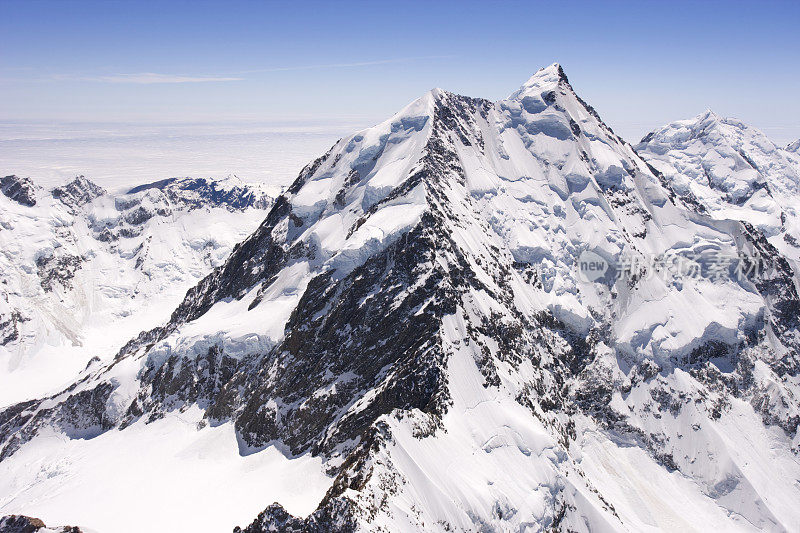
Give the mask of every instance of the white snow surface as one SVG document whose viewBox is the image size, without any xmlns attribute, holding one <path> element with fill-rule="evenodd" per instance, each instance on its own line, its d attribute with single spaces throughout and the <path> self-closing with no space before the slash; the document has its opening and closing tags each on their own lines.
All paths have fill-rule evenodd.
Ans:
<svg viewBox="0 0 800 533">
<path fill-rule="evenodd" d="M 761 420 L 743 405 L 717 422 L 709 423 L 700 411 L 691 408 L 677 419 L 667 415 L 661 422 L 642 416 L 636 424 L 660 423 L 682 457 L 681 471 L 668 472 L 640 447 L 598 429 L 592 421 L 582 416 L 577 418 L 579 441 L 565 452 L 542 421 L 514 400 L 515 383 L 505 382 L 497 389 L 486 387 L 474 362 L 478 348 L 464 343 L 466 325 L 462 317 L 452 316 L 445 321 L 442 332 L 444 343 L 453 350 L 447 367 L 453 403 L 442 423 L 447 430 L 423 439 L 415 434 L 434 423 L 420 410 L 384 417 L 389 445 L 373 458 L 375 484 L 392 480 L 387 510 L 370 523 L 369 530 L 411 531 L 513 531 L 544 530 L 552 520 L 553 508 L 565 502 L 579 510 L 559 525 L 562 530 L 577 531 L 737 531 L 795 530 L 800 524 L 796 510 L 798 458 L 781 452 L 790 445 L 780 430 L 764 430 Z M 345 494 L 367 508 L 377 504 L 383 490 L 373 485 L 369 489 Z M 641 398 L 618 399 L 625 411 Z M 672 386 L 691 386 L 683 375 Z M 525 380 L 524 368 L 513 379 Z M 693 423 L 703 423 L 704 427 L 692 430 Z"/>
<path fill-rule="evenodd" d="M 154 188 L 133 194 L 106 194 L 77 209 L 66 205 L 51 195 L 49 190 L 37 187 L 35 207 L 24 206 L 0 194 L 0 315 L 7 317 L 16 310 L 21 313 L 19 338 L 0 347 L 0 406 L 41 396 L 61 389 L 70 383 L 92 358 L 109 359 L 131 338 L 166 321 L 189 289 L 214 268 L 224 262 L 234 245 L 255 229 L 265 215 L 267 206 L 232 211 L 220 206 L 190 209 Z M 66 284 L 55 282 L 45 289 L 36 260 L 50 258 L 79 257 L 80 266 Z M 233 177 L 215 182 L 224 190 L 245 186 L 257 191 L 268 201 L 277 191 L 257 185 L 248 185 Z M 108 241 L 102 240 L 101 233 L 106 228 L 131 231 L 137 234 Z M 141 211 L 152 217 L 142 223 L 130 223 Z"/>
<path fill-rule="evenodd" d="M 732 118 L 723 118 L 710 110 L 692 119 L 677 121 L 649 134 L 637 147 L 641 156 L 665 175 L 678 194 L 692 193 L 713 218 L 739 220 L 750 223 L 766 235 L 770 243 L 795 262 L 800 259 L 800 217 L 800 158 L 797 153 L 799 140 L 782 150 L 760 131 Z"/>
<path fill-rule="evenodd" d="M 255 454 L 241 456 L 238 452 L 236 436 L 231 424 L 198 427 L 203 415 L 197 408 L 150 424 L 138 423 L 122 431 L 112 431 L 89 440 L 70 440 L 56 433 L 45 435 L 22 453 L 0 464 L 0 514 L 24 514 L 42 519 L 47 524 L 57 524 L 69 517 L 69 523 L 104 533 L 131 533 L 145 531 L 230 531 L 233 524 L 248 522 L 263 509 L 265 501 L 280 501 L 291 512 L 302 515 L 310 513 L 324 495 L 331 480 L 322 472 L 321 459 L 308 456 L 288 458 L 274 446 Z"/>
</svg>

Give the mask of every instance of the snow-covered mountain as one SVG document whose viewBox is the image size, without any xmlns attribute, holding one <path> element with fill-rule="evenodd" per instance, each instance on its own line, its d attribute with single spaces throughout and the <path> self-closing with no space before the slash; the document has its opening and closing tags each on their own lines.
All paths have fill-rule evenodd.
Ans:
<svg viewBox="0 0 800 533">
<path fill-rule="evenodd" d="M 224 529 L 238 523 L 247 531 L 580 531 L 797 530 L 800 526 L 799 388 L 800 304 L 796 258 L 788 254 L 796 227 L 775 222 L 794 215 L 797 174 L 767 172 L 775 162 L 739 154 L 759 175 L 720 151 L 704 189 L 692 162 L 705 157 L 700 146 L 643 158 L 601 121 L 597 113 L 575 94 L 560 66 L 542 69 L 509 98 L 495 103 L 434 89 L 386 121 L 342 140 L 304 169 L 254 232 L 188 293 L 166 321 L 132 339 L 108 362 L 92 365 L 63 392 L 0 410 L 0 512 L 41 516 L 48 523 L 77 523 L 105 531 Z M 588 276 L 584 264 L 604 268 Z"/>
<path fill-rule="evenodd" d="M 187 289 L 225 260 L 233 246 L 256 228 L 275 196 L 261 186 L 246 184 L 233 177 L 226 180 L 172 179 L 136 187 L 126 192 L 110 194 L 82 176 L 60 187 L 45 191 L 28 178 L 9 176 L 1 178 L 0 219 L 0 406 L 42 395 L 71 382 L 93 357 L 107 358 L 139 331 L 157 325 L 169 317 L 169 310 L 179 303 Z"/>
<path fill-rule="evenodd" d="M 636 147 L 644 158 L 667 177 L 672 187 L 679 195 L 696 200 L 704 213 L 716 219 L 730 219 L 743 221 L 758 229 L 783 255 L 795 262 L 795 269 L 800 258 L 800 161 L 792 151 L 792 144 L 784 150 L 779 148 L 761 132 L 734 119 L 720 117 L 710 110 L 693 119 L 675 122 L 647 135 Z"/>
</svg>

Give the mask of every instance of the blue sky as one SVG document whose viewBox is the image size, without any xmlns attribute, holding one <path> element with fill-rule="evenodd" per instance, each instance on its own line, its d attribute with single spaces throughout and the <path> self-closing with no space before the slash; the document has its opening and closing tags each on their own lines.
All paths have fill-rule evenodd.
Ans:
<svg viewBox="0 0 800 533">
<path fill-rule="evenodd" d="M 800 136 L 800 3 L 796 2 L 480 2 L 89 2 L 67 1 L 52 2 L 0 0 L 0 119 L 100 121 L 335 120 L 343 118 L 371 121 L 382 119 L 431 88 L 440 87 L 463 94 L 498 99 L 510 94 L 541 66 L 560 61 L 580 95 L 595 107 L 608 124 L 633 141 L 651 128 L 710 109 L 753 123 L 781 143 Z"/>
</svg>

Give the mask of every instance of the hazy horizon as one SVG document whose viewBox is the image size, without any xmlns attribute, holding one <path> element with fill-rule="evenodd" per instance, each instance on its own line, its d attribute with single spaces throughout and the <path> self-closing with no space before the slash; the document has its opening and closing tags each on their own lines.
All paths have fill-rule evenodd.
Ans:
<svg viewBox="0 0 800 533">
<path fill-rule="evenodd" d="M 231 174 L 250 182 L 259 182 L 279 187 L 288 185 L 308 162 L 328 150 L 333 143 L 359 125 L 352 123 L 289 124 L 258 122 L 244 124 L 230 123 L 144 124 L 102 122 L 62 123 L 40 122 L 12 122 L 0 120 L 0 175 L 15 174 L 31 178 L 38 186 L 51 187 L 65 183 L 78 175 L 83 175 L 107 189 L 119 190 L 169 177 L 203 177 L 222 178 Z"/>
<path fill-rule="evenodd" d="M 5 36 L 0 61 L 0 118 L 6 121 L 181 123 L 247 121 L 348 121 L 368 125 L 383 119 L 435 86 L 461 94 L 497 100 L 510 94 L 540 67 L 561 62 L 577 92 L 621 135 L 633 143 L 656 127 L 712 109 L 721 115 L 735 117 L 764 131 L 780 146 L 800 137 L 799 69 L 795 68 L 800 7 L 792 2 L 768 2 L 755 5 L 736 2 L 646 4 L 575 2 L 560 3 L 506 2 L 487 7 L 475 2 L 405 3 L 401 5 L 353 2 L 345 5 L 310 2 L 293 5 L 246 2 L 185 2 L 155 3 L 17 1 L 7 0 L 0 5 L 0 28 Z"/>
</svg>

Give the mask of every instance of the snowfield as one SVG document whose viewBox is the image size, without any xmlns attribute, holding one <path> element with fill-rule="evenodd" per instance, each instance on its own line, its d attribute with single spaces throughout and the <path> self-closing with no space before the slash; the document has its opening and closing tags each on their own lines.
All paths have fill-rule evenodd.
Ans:
<svg viewBox="0 0 800 533">
<path fill-rule="evenodd" d="M 45 436 L 34 446 L 0 465 L 0 503 L 5 513 L 17 511 L 40 518 L 47 524 L 74 523 L 98 532 L 181 531 L 228 531 L 235 523 L 248 521 L 264 508 L 264 501 L 280 501 L 294 513 L 304 515 L 312 512 L 324 495 L 330 483 L 322 468 L 321 459 L 308 456 L 287 458 L 275 446 L 243 457 L 238 452 L 235 432 L 230 424 L 199 429 L 202 412 L 191 410 L 147 425 L 138 423 L 122 432 L 113 431 L 89 440 L 70 440 L 56 433 Z M 203 509 L 214 509 L 213 513 L 198 512 Z"/>
<path fill-rule="evenodd" d="M 203 191 L 182 190 L 181 186 L 201 186 L 190 179 L 133 193 L 109 194 L 83 177 L 70 182 L 75 192 L 86 197 L 61 199 L 33 183 L 37 205 L 27 206 L 0 194 L 0 260 L 2 285 L 0 303 L 0 321 L 4 326 L 0 348 L 0 407 L 65 388 L 93 358 L 110 359 L 131 337 L 166 320 L 191 286 L 226 259 L 232 247 L 259 225 L 276 192 L 266 187 L 246 184 L 235 178 L 213 182 L 221 188 L 246 196 L 255 190 L 250 206 L 230 207 L 236 196 L 213 203 L 202 198 Z"/>
</svg>

